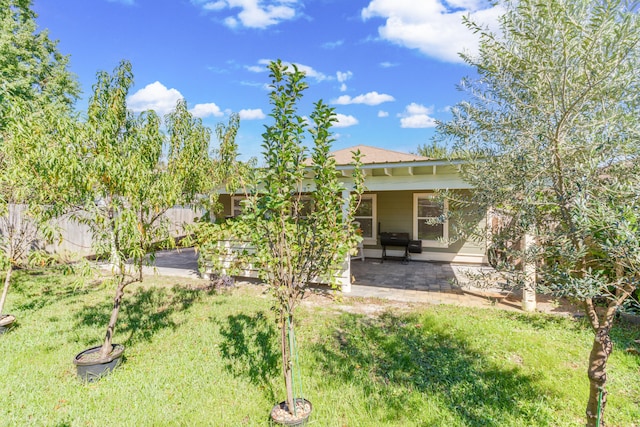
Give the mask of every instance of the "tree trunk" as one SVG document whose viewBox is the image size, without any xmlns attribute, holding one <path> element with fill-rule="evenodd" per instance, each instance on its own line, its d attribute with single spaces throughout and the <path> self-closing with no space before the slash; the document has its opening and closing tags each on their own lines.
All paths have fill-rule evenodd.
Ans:
<svg viewBox="0 0 640 427">
<path fill-rule="evenodd" d="M 523 278 L 524 282 L 522 300 L 522 307 L 524 311 L 533 312 L 536 310 L 536 283 L 537 279 L 536 274 L 536 266 L 529 253 L 535 242 L 533 235 L 527 233 L 522 236 L 522 249 L 524 254 L 522 258 Z"/>
<path fill-rule="evenodd" d="M 289 338 L 293 325 L 291 316 L 286 314 L 281 314 L 281 349 L 283 376 L 285 381 L 286 395 L 286 399 L 289 412 L 293 415 L 295 408 L 294 403 L 293 388 L 292 379 L 293 381 L 292 368 L 292 351 L 288 337 Z"/>
<path fill-rule="evenodd" d="M 12 274 L 12 265 L 9 261 L 8 266 L 6 273 L 4 284 L 2 295 L 0 298 L 0 314 L 2 314 L 8 291 L 10 286 L 10 282 Z"/>
<path fill-rule="evenodd" d="M 609 328 L 605 327 L 597 329 L 589 359 L 588 374 L 590 385 L 590 390 L 588 403 L 586 411 L 588 427 L 604 427 L 604 412 L 607 399 L 606 382 L 607 378 L 606 367 L 608 359 L 612 351 L 613 345 L 609 333 Z"/>
<path fill-rule="evenodd" d="M 112 342 L 112 337 L 113 337 L 121 303 L 124 292 L 124 288 L 126 285 L 125 278 L 121 275 L 118 280 L 118 284 L 115 295 L 113 309 L 110 318 L 106 333 L 104 342 L 100 351 L 100 357 L 105 358 L 110 354 L 113 349 Z"/>
<path fill-rule="evenodd" d="M 140 215 L 138 225 L 139 230 L 140 234 L 140 241 L 139 239 L 140 245 L 141 253 L 146 253 L 145 249 L 146 233 L 144 222 L 144 213 L 142 209 L 140 209 Z M 138 263 L 138 267 L 139 281 L 142 282 L 143 280 L 143 268 L 144 256 L 139 259 Z"/>
<path fill-rule="evenodd" d="M 142 282 L 143 280 L 143 268 L 144 258 L 140 258 L 138 262 L 138 281 Z"/>
<path fill-rule="evenodd" d="M 110 232 L 110 236 L 111 262 L 118 281 L 114 300 L 114 304 L 105 336 L 104 342 L 100 351 L 100 357 L 105 358 L 113 351 L 112 340 L 122 298 L 124 294 L 125 280 L 125 266 L 120 251 L 119 244 L 115 222 L 115 216 L 113 208 L 109 208 Z"/>
<path fill-rule="evenodd" d="M 109 222 L 110 230 L 109 228 L 110 250 L 110 261 L 115 274 L 120 275 L 124 274 L 124 266 L 122 260 L 122 256 L 120 252 L 120 248 L 115 221 L 115 214 L 113 208 L 109 208 Z"/>
</svg>

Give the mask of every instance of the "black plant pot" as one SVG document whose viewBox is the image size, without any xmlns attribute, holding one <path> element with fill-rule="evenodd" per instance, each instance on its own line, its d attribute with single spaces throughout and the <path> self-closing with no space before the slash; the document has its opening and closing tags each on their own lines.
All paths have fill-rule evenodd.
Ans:
<svg viewBox="0 0 640 427">
<path fill-rule="evenodd" d="M 4 334 L 6 332 L 13 326 L 15 321 L 15 317 L 12 315 L 0 315 L 0 335 Z"/>
<path fill-rule="evenodd" d="M 270 414 L 273 423 L 286 426 L 304 426 L 306 425 L 312 411 L 313 407 L 310 401 L 302 398 L 294 399 L 296 407 L 302 413 L 296 417 L 289 414 L 287 402 L 285 401 L 274 406 Z"/>
<path fill-rule="evenodd" d="M 89 357 L 93 354 L 99 353 L 101 346 L 90 348 L 76 355 L 74 359 L 74 363 L 76 366 L 78 376 L 82 381 L 92 382 L 97 380 L 101 377 L 110 373 L 121 362 L 124 350 L 124 346 L 119 344 L 113 344 L 113 349 L 107 358 Z"/>
</svg>

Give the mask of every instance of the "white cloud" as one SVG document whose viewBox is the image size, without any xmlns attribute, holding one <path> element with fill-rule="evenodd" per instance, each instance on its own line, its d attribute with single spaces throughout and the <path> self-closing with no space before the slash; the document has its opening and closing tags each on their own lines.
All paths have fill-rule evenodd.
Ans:
<svg viewBox="0 0 640 427">
<path fill-rule="evenodd" d="M 129 5 L 130 6 L 135 4 L 135 1 L 133 0 L 108 0 L 109 2 L 116 3 L 120 3 L 125 5 Z"/>
<path fill-rule="evenodd" d="M 202 6 L 204 10 L 217 11 L 222 10 L 227 6 L 225 1 L 216 1 L 214 2 L 210 2 L 206 3 Z"/>
<path fill-rule="evenodd" d="M 446 3 L 453 8 L 468 10 L 477 10 L 482 8 L 483 4 L 482 0 L 447 0 Z"/>
<path fill-rule="evenodd" d="M 401 128 L 431 128 L 436 126 L 436 120 L 431 116 L 433 113 L 433 108 L 414 103 L 412 103 L 406 107 L 404 112 L 398 115 L 401 119 Z"/>
<path fill-rule="evenodd" d="M 354 74 L 350 71 L 344 72 L 338 71 L 336 74 L 338 82 L 342 83 L 346 81 L 352 77 L 353 75 Z"/>
<path fill-rule="evenodd" d="M 358 104 L 363 104 L 372 106 L 374 105 L 378 105 L 385 102 L 395 101 L 395 98 L 393 96 L 386 94 L 380 94 L 375 91 L 360 95 L 353 98 L 347 95 L 343 95 L 332 101 L 332 103 L 341 105 Z"/>
<path fill-rule="evenodd" d="M 223 116 L 224 112 L 214 103 L 205 103 L 203 104 L 196 104 L 190 111 L 192 115 L 199 118 L 203 118 L 211 116 L 218 117 Z"/>
<path fill-rule="evenodd" d="M 304 72 L 307 77 L 312 78 L 319 82 L 327 79 L 326 75 L 316 70 L 309 66 L 297 63 L 295 65 L 297 66 L 300 71 Z"/>
<path fill-rule="evenodd" d="M 359 123 L 357 119 L 353 116 L 349 115 L 346 115 L 338 113 L 337 115 L 336 113 L 337 122 L 333 123 L 333 127 L 339 128 L 343 128 L 353 126 L 358 124 Z"/>
<path fill-rule="evenodd" d="M 226 17 L 223 21 L 226 26 L 230 28 L 237 28 L 239 25 L 238 20 L 234 17 Z"/>
<path fill-rule="evenodd" d="M 334 49 L 339 47 L 343 45 L 344 44 L 344 40 L 340 40 L 332 42 L 327 42 L 323 44 L 322 45 L 323 48 L 328 49 Z"/>
<path fill-rule="evenodd" d="M 266 118 L 266 116 L 264 112 L 260 109 L 244 109 L 240 110 L 239 115 L 240 119 L 245 120 L 258 120 Z"/>
<path fill-rule="evenodd" d="M 224 17 L 223 21 L 228 27 L 233 28 L 242 27 L 263 29 L 287 20 L 295 19 L 296 15 L 296 8 L 297 0 L 219 0 L 215 1 L 201 0 L 191 0 L 195 5 L 199 6 L 206 11 L 220 14 L 228 11 L 233 14 Z"/>
<path fill-rule="evenodd" d="M 389 113 L 387 111 L 379 110 L 377 116 L 380 118 L 388 117 L 389 115 Z"/>
<path fill-rule="evenodd" d="M 139 112 L 152 109 L 161 116 L 163 116 L 171 111 L 175 108 L 177 101 L 183 98 L 182 94 L 175 88 L 168 89 L 158 81 L 156 82 L 149 84 L 136 92 L 127 99 L 128 108 L 135 112 Z"/>
<path fill-rule="evenodd" d="M 248 71 L 256 73 L 260 73 L 268 71 L 266 67 L 259 65 L 255 65 L 253 66 L 247 66 L 245 67 Z"/>
<path fill-rule="evenodd" d="M 307 78 L 312 78 L 319 82 L 329 79 L 325 74 L 314 69 L 313 67 L 298 63 L 295 64 L 299 71 L 304 72 Z M 268 71 L 267 66 L 273 61 L 269 59 L 261 59 L 257 61 L 259 65 L 244 66 L 249 71 L 258 73 Z M 288 70 L 293 71 L 292 63 L 284 61 L 281 62 L 286 66 L 287 66 Z"/>
<path fill-rule="evenodd" d="M 336 74 L 337 81 L 341 83 L 340 87 L 340 91 L 344 93 L 347 89 L 347 86 L 345 82 L 352 77 L 353 73 L 350 71 L 344 72 L 338 71 Z"/>
<path fill-rule="evenodd" d="M 478 52 L 478 35 L 471 32 L 462 22 L 463 16 L 469 16 L 472 21 L 497 31 L 498 27 L 497 20 L 504 10 L 499 6 L 493 6 L 486 0 L 375 0 L 371 0 L 368 6 L 361 11 L 362 19 L 381 18 L 386 20 L 385 24 L 378 28 L 379 36 L 383 39 L 408 48 L 417 49 L 426 55 L 447 62 L 463 62 L 458 53 L 463 51 L 473 54 Z"/>
</svg>

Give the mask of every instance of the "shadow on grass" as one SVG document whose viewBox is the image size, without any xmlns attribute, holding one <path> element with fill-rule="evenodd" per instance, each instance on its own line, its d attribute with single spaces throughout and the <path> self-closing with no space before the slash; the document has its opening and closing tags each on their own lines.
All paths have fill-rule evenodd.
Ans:
<svg viewBox="0 0 640 427">
<path fill-rule="evenodd" d="M 263 312 L 258 312 L 253 315 L 240 314 L 227 316 L 227 324 L 222 326 L 220 331 L 223 339 L 221 346 L 222 357 L 227 360 L 226 369 L 234 375 L 248 377 L 251 383 L 259 387 L 271 401 L 275 401 L 275 393 L 272 386 L 271 380 L 277 373 L 278 360 L 280 355 L 276 339 L 277 333 L 272 321 L 265 316 Z"/>
<path fill-rule="evenodd" d="M 568 329 L 577 331 L 590 327 L 580 320 L 571 319 L 564 316 L 543 314 L 544 313 L 530 313 L 507 311 L 503 312 L 504 317 L 508 318 L 527 325 L 538 331 Z"/>
<path fill-rule="evenodd" d="M 52 269 L 51 271 L 43 270 L 17 270 L 13 277 L 9 293 L 15 295 L 18 301 L 14 307 L 20 311 L 36 311 L 54 303 L 75 297 L 82 293 L 89 292 L 85 289 L 78 289 L 78 284 L 73 282 L 69 277 L 64 276 L 62 272 Z"/>
<path fill-rule="evenodd" d="M 593 337 L 594 331 L 589 321 L 586 316 L 574 317 L 569 318 L 564 316 L 511 312 L 505 312 L 504 315 L 508 318 L 525 324 L 541 332 L 557 330 L 565 330 L 586 333 Z M 640 330 L 637 325 L 630 324 L 619 318 L 616 318 L 612 329 L 610 335 L 614 345 L 614 349 L 619 348 L 626 348 L 633 345 L 636 339 L 640 339 Z M 589 356 L 585 355 L 585 360 Z"/>
<path fill-rule="evenodd" d="M 393 420 L 401 416 L 405 418 L 421 408 L 409 407 L 407 395 L 416 391 L 425 397 L 439 403 L 442 413 L 447 413 L 463 425 L 476 426 L 503 426 L 517 418 L 533 425 L 550 425 L 549 415 L 540 407 L 544 397 L 544 391 L 537 386 L 535 378 L 522 374 L 517 368 L 509 369 L 497 367 L 480 352 L 470 349 L 468 343 L 452 335 L 429 316 L 403 315 L 385 313 L 376 319 L 352 314 L 344 314 L 332 339 L 315 345 L 315 350 L 319 361 L 321 373 L 328 381 L 332 378 L 340 384 L 358 385 L 369 405 L 380 408 L 386 419 Z M 424 423 L 430 420 L 416 420 Z"/>
<path fill-rule="evenodd" d="M 175 286 L 170 289 L 162 287 L 137 288 L 133 294 L 124 296 L 116 329 L 116 335 L 129 335 L 122 343 L 129 344 L 141 341 L 149 341 L 159 331 L 166 328 L 174 329 L 179 325 L 173 318 L 175 313 L 188 310 L 202 295 L 203 291 L 190 289 L 180 286 Z M 113 306 L 112 296 L 98 304 L 84 307 L 76 314 L 77 326 L 88 326 L 103 329 L 107 327 Z"/>
</svg>

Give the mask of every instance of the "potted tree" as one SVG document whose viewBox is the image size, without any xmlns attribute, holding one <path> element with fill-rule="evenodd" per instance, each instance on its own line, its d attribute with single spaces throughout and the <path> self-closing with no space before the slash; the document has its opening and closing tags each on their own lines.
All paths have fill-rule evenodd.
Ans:
<svg viewBox="0 0 640 427">
<path fill-rule="evenodd" d="M 37 244 L 39 235 L 37 222 L 34 218 L 30 217 L 27 206 L 23 204 L 16 204 L 12 203 L 3 207 L 5 211 L 4 215 L 0 216 L 0 246 L 2 250 L 0 254 L 0 261 L 5 272 L 4 284 L 0 298 L 0 334 L 3 334 L 13 326 L 16 319 L 14 315 L 8 314 L 2 314 L 5 303 L 10 286 L 14 269 L 26 263 L 27 256 L 33 244 Z"/>
<path fill-rule="evenodd" d="M 296 425 L 306 422 L 312 409 L 311 402 L 304 398 L 297 364 L 298 360 L 295 331 L 295 311 L 311 282 L 334 284 L 336 275 L 348 260 L 348 253 L 356 246 L 358 237 L 352 221 L 363 186 L 363 178 L 358 165 L 349 190 L 339 181 L 334 159 L 330 154 L 330 147 L 333 140 L 330 129 L 336 118 L 334 110 L 321 101 L 316 102 L 308 120 L 298 113 L 298 103 L 307 87 L 303 74 L 295 65 L 287 66 L 278 60 L 268 65 L 272 79 L 270 99 L 274 123 L 266 128 L 263 138 L 264 167 L 257 171 L 257 183 L 247 199 L 240 219 L 230 222 L 219 228 L 224 232 L 243 236 L 253 247 L 250 261 L 259 271 L 260 277 L 268 286 L 273 297 L 280 342 L 282 370 L 285 388 L 285 399 L 273 407 L 270 414 L 274 423 Z M 303 145 L 305 136 L 311 138 L 313 146 L 309 149 Z M 354 162 L 359 163 L 359 153 L 354 153 Z"/>
<path fill-rule="evenodd" d="M 155 244 L 171 240 L 167 227 L 158 226 L 162 212 L 177 204 L 187 204 L 194 200 L 202 189 L 211 165 L 208 150 L 210 134 L 198 119 L 194 119 L 188 111 L 184 101 L 178 102 L 175 110 L 167 116 L 170 145 L 166 161 L 162 157 L 165 138 L 160 129 L 160 119 L 154 111 L 147 111 L 137 116 L 126 108 L 126 98 L 133 81 L 130 62 L 122 61 L 112 75 L 100 71 L 88 109 L 87 120 L 74 146 L 58 147 L 67 151 L 68 159 L 61 174 L 67 178 L 65 184 L 76 192 L 69 199 L 73 218 L 89 227 L 92 232 L 97 254 L 108 254 L 113 274 L 111 278 L 115 291 L 112 311 L 102 345 L 84 350 L 75 356 L 74 363 L 80 378 L 91 381 L 114 369 L 122 359 L 124 345 L 112 343 L 117 320 L 126 286 L 141 281 L 142 258 L 156 246 L 150 244 L 150 230 Z M 128 257 L 133 259 L 133 269 L 125 263 Z"/>
<path fill-rule="evenodd" d="M 63 105 L 56 102 L 46 105 L 15 100 L 4 117 L 7 121 L 3 143 L 0 148 L 0 263 L 4 272 L 4 284 L 0 298 L 0 333 L 5 331 L 15 322 L 15 316 L 2 314 L 14 272 L 18 268 L 26 268 L 34 251 L 43 251 L 46 244 L 52 241 L 57 233 L 55 228 L 49 220 L 57 214 L 57 205 L 53 199 L 58 194 L 53 177 L 56 163 L 60 162 L 56 157 L 55 150 L 51 150 L 52 142 L 63 145 L 69 141 L 67 130 L 75 128 L 76 120 Z"/>
</svg>

